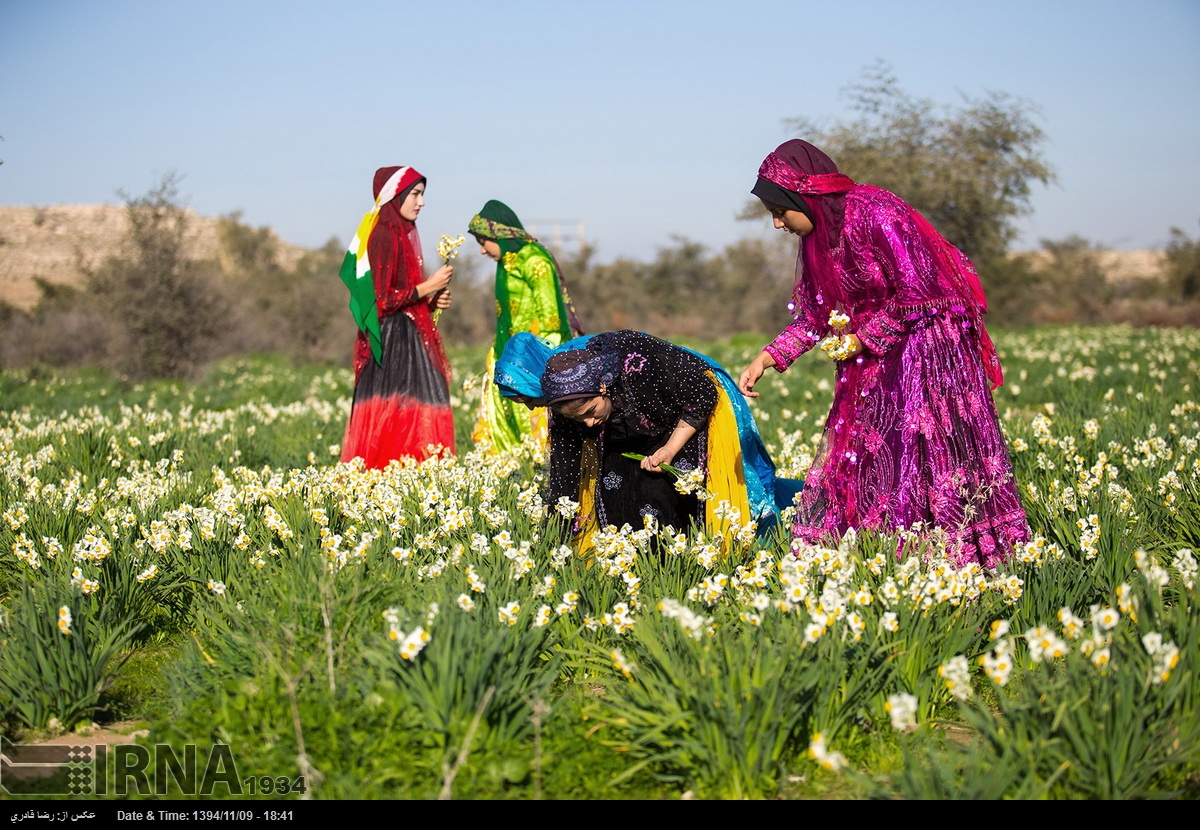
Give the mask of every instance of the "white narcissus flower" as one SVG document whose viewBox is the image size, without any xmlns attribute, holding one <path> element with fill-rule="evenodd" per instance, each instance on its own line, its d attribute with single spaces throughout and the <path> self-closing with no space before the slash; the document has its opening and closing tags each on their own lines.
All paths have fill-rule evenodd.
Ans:
<svg viewBox="0 0 1200 830">
<path fill-rule="evenodd" d="M 1183 580 L 1185 585 L 1189 590 L 1193 589 L 1195 583 L 1195 579 L 1200 568 L 1191 548 L 1182 548 L 1178 550 L 1173 558 L 1173 565 L 1179 572 Z"/>
<path fill-rule="evenodd" d="M 1045 626 L 1039 626 L 1029 630 L 1024 634 L 1029 650 L 1031 659 L 1036 663 L 1040 663 L 1044 659 L 1053 659 L 1065 656 L 1070 651 L 1067 643 L 1057 636 Z"/>
<path fill-rule="evenodd" d="M 1171 640 L 1160 646 L 1153 656 L 1154 658 L 1151 678 L 1151 682 L 1157 685 L 1166 682 L 1174 668 L 1178 665 L 1179 657 L 1179 649 Z"/>
<path fill-rule="evenodd" d="M 847 764 L 845 757 L 840 753 L 829 750 L 821 733 L 815 733 L 812 737 L 808 753 L 822 767 L 831 771 L 838 771 Z"/>
<path fill-rule="evenodd" d="M 455 237 L 443 234 L 439 236 L 439 240 L 437 244 L 437 249 L 439 257 L 446 263 L 458 256 L 458 247 L 464 243 L 465 237 L 461 234 Z"/>
<path fill-rule="evenodd" d="M 1085 624 L 1084 620 L 1074 614 L 1069 607 L 1062 607 L 1058 613 L 1058 617 L 1062 625 L 1064 635 L 1069 639 L 1073 640 L 1078 639 L 1082 636 Z"/>
<path fill-rule="evenodd" d="M 918 703 L 916 696 L 906 693 L 899 693 L 889 697 L 885 705 L 885 710 L 889 713 L 892 727 L 898 731 L 910 731 L 917 727 L 916 718 Z"/>
<path fill-rule="evenodd" d="M 406 637 L 400 647 L 400 656 L 407 661 L 413 661 L 415 658 L 430 640 L 430 634 L 423 628 L 419 627 Z"/>
<path fill-rule="evenodd" d="M 563 616 L 572 612 L 576 609 L 579 598 L 579 594 L 574 591 L 568 591 L 563 593 L 562 597 L 562 601 L 556 608 L 556 612 L 559 616 Z"/>
<path fill-rule="evenodd" d="M 969 663 L 963 655 L 956 655 L 939 667 L 938 673 L 944 680 L 947 689 L 956 699 L 965 700 L 971 697 L 972 693 L 970 682 Z"/>
<path fill-rule="evenodd" d="M 980 657 L 980 663 L 985 672 L 993 682 L 1000 686 L 1006 686 L 1014 666 L 1011 655 L 1007 651 L 998 649 Z M 1004 643 L 1008 641 L 998 641 Z"/>
<path fill-rule="evenodd" d="M 506 623 L 511 626 L 516 624 L 518 615 L 520 611 L 520 604 L 514 600 L 503 607 L 499 611 L 499 620 Z"/>
<path fill-rule="evenodd" d="M 609 654 L 615 666 L 621 674 L 627 678 L 631 678 L 632 674 L 636 669 L 635 665 L 627 659 L 621 651 L 615 649 Z"/>
<path fill-rule="evenodd" d="M 1110 631 L 1116 626 L 1120 619 L 1120 615 L 1115 609 L 1107 608 L 1099 608 L 1093 612 L 1092 617 L 1093 625 L 1103 631 Z"/>
</svg>

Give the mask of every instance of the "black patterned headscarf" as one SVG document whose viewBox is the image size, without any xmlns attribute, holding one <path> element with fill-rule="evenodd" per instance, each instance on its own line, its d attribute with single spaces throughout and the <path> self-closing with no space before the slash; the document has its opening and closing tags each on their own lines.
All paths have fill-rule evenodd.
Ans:
<svg viewBox="0 0 1200 830">
<path fill-rule="evenodd" d="M 802 213 L 815 225 L 814 215 L 811 207 L 803 196 L 766 179 L 759 178 L 751 191 L 752 195 L 756 196 L 766 205 L 794 210 Z"/>
<path fill-rule="evenodd" d="M 605 394 L 621 374 L 621 354 L 616 348 L 608 347 L 599 339 L 592 339 L 585 348 L 561 352 L 551 355 L 542 378 L 542 390 L 549 405 L 568 400 Z"/>
</svg>

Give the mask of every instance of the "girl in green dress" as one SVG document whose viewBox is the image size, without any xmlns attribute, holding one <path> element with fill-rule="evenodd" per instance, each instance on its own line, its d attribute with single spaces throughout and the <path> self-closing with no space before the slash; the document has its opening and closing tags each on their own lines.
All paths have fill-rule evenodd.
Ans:
<svg viewBox="0 0 1200 830">
<path fill-rule="evenodd" d="M 527 232 L 514 212 L 502 202 L 491 200 L 470 220 L 469 231 L 480 245 L 482 253 L 497 262 L 495 286 L 497 317 L 495 337 L 488 355 L 479 413 L 472 437 L 476 444 L 488 443 L 493 451 L 504 451 L 519 446 L 526 435 L 534 435 L 544 446 L 547 432 L 545 408 L 530 409 L 502 396 L 493 381 L 496 360 L 511 336 L 519 332 L 530 332 L 553 348 L 583 332 L 562 282 L 557 264 L 550 252 Z"/>
</svg>

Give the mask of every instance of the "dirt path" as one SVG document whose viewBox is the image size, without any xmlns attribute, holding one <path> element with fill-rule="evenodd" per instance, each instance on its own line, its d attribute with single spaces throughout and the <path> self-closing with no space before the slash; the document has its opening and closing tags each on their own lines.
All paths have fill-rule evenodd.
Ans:
<svg viewBox="0 0 1200 830">
<path fill-rule="evenodd" d="M 0 792 L 12 795 L 38 794 L 43 792 L 62 793 L 91 793 L 90 784 L 87 790 L 45 788 L 48 783 L 38 783 L 63 773 L 65 764 L 73 761 L 89 763 L 99 755 L 97 747 L 134 743 L 138 738 L 149 734 L 143 721 L 115 722 L 104 727 L 95 726 L 78 731 L 51 735 L 40 733 L 26 734 L 15 740 L 6 736 L 0 743 L 4 750 L 0 757 Z M 66 747 L 70 750 L 55 750 L 50 747 Z M 72 779 L 68 778 L 68 787 Z"/>
<path fill-rule="evenodd" d="M 27 736 L 13 743 L 40 745 L 94 746 L 99 744 L 108 745 L 134 743 L 139 738 L 149 734 L 149 730 L 140 721 L 130 721 L 126 722 L 118 722 L 101 727 L 97 726 L 46 737 Z"/>
</svg>

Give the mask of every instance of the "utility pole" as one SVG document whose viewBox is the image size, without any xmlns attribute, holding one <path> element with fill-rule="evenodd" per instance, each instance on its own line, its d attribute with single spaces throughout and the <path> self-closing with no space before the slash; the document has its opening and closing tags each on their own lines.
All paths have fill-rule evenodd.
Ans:
<svg viewBox="0 0 1200 830">
<path fill-rule="evenodd" d="M 532 221 L 527 224 L 527 230 L 544 245 L 552 249 L 556 254 L 563 255 L 570 248 L 574 250 L 575 254 L 581 254 L 586 246 L 585 228 L 583 221 L 565 220 L 545 220 L 541 221 Z"/>
</svg>

